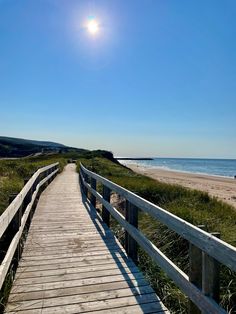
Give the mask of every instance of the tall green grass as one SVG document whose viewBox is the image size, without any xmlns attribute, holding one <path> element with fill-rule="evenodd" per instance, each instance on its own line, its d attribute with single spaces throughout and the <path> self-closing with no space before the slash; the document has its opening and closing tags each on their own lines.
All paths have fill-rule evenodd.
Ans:
<svg viewBox="0 0 236 314">
<path fill-rule="evenodd" d="M 9 198 L 10 194 L 14 193 L 18 193 L 22 188 L 24 184 L 24 180 L 30 177 L 37 170 L 42 167 L 56 162 L 60 162 L 60 168 L 62 169 L 66 163 L 66 158 L 62 158 L 58 156 L 46 156 L 39 158 L 32 158 L 9 160 L 0 160 L 0 214 L 5 210 L 9 202 Z"/>
<path fill-rule="evenodd" d="M 236 244 L 236 210 L 231 206 L 211 197 L 206 193 L 200 191 L 188 189 L 178 185 L 166 184 L 136 173 L 125 167 L 103 158 L 80 159 L 80 161 L 89 169 L 130 190 L 153 203 L 162 207 L 194 225 L 205 225 L 208 232 L 220 232 L 223 240 L 235 246 Z M 188 242 L 148 215 L 140 211 L 139 216 L 139 229 L 178 266 L 188 274 L 189 261 L 188 252 Z M 144 251 L 140 249 L 139 254 L 139 266 L 143 271 L 155 290 L 169 309 L 174 313 L 187 313 L 188 300 L 164 273 L 147 255 Z M 224 266 L 221 270 L 221 304 L 228 312 L 233 313 L 236 309 L 236 275 Z M 116 232 L 120 235 L 119 228 L 114 224 Z M 121 204 L 120 211 L 125 210 Z"/>
</svg>

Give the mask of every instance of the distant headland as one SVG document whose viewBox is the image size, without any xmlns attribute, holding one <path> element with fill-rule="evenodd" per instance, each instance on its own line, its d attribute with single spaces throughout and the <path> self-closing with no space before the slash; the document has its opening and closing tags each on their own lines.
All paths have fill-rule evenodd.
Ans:
<svg viewBox="0 0 236 314">
<path fill-rule="evenodd" d="M 115 159 L 120 160 L 153 160 L 153 158 L 148 158 L 136 157 L 138 158 L 132 157 L 115 157 Z"/>
</svg>

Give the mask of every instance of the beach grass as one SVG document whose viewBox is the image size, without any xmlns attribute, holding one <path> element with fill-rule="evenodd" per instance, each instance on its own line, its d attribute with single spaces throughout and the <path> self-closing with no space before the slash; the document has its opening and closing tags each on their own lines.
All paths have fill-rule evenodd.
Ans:
<svg viewBox="0 0 236 314">
<path fill-rule="evenodd" d="M 44 157 L 6 160 L 0 160 L 0 214 L 5 210 L 9 203 L 9 198 L 11 194 L 15 193 L 19 193 L 24 185 L 24 180 L 30 177 L 36 171 L 40 168 L 47 165 L 57 162 L 60 164 L 60 169 L 62 169 L 66 163 L 66 158 L 55 155 L 56 156 L 44 156 Z"/>
</svg>

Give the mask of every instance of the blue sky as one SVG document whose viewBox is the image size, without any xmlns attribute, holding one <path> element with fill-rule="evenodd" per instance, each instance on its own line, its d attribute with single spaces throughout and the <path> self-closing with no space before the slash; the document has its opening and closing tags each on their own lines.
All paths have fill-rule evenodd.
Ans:
<svg viewBox="0 0 236 314">
<path fill-rule="evenodd" d="M 0 135 L 57 141 L 69 145 L 91 149 L 101 148 L 110 150 L 120 156 L 148 156 L 236 158 L 236 0 L 128 0 L 44 0 L 36 1 L 0 0 L 0 104 L 1 112 Z M 88 33 L 85 24 L 91 15 L 99 22 L 99 31 L 95 36 Z"/>
</svg>

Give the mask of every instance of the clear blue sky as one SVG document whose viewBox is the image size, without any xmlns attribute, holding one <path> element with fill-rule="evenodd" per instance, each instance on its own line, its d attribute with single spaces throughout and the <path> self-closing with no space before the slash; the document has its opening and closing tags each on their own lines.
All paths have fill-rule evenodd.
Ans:
<svg viewBox="0 0 236 314">
<path fill-rule="evenodd" d="M 0 135 L 35 139 L 54 140 L 65 144 L 92 149 L 100 148 L 111 150 L 117 155 L 196 157 L 215 157 L 236 158 L 236 0 L 89 0 L 23 0 L 0 0 L 0 106 L 1 110 Z M 89 34 L 84 24 L 91 15 L 99 22 L 99 32 L 95 35 Z"/>
</svg>

